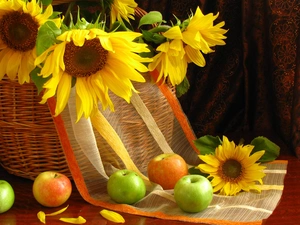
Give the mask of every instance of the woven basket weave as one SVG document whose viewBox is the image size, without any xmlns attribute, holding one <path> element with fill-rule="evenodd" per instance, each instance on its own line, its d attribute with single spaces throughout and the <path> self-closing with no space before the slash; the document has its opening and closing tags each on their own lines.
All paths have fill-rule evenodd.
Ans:
<svg viewBox="0 0 300 225">
<path fill-rule="evenodd" d="M 48 108 L 47 104 L 39 104 L 40 98 L 37 93 L 37 89 L 33 83 L 21 85 L 17 82 L 11 81 L 5 77 L 0 83 L 0 163 L 9 173 L 26 178 L 33 179 L 41 172 L 47 170 L 55 170 L 63 173 L 71 177 L 69 171 L 51 115 Z"/>
</svg>

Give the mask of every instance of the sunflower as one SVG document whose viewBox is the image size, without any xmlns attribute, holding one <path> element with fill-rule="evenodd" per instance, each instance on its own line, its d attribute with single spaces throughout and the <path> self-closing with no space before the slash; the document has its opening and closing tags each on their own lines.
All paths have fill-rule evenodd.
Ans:
<svg viewBox="0 0 300 225">
<path fill-rule="evenodd" d="M 122 21 L 123 19 L 129 22 L 129 19 L 134 19 L 135 9 L 138 5 L 134 0 L 113 0 L 111 4 L 111 10 L 110 14 L 111 18 L 111 24 L 112 24 L 116 21 Z"/>
<path fill-rule="evenodd" d="M 160 73 L 156 81 L 163 79 L 164 82 L 166 78 L 169 77 L 171 84 L 174 85 L 180 84 L 184 78 L 186 74 L 188 62 L 184 48 L 182 40 L 182 34 L 180 30 L 179 26 L 174 26 L 162 35 L 170 39 L 170 41 L 165 42 L 159 45 L 155 50 L 159 52 L 153 57 L 153 61 L 149 65 L 149 70 L 152 71 L 156 69 Z"/>
<path fill-rule="evenodd" d="M 52 6 L 50 4 L 43 12 L 43 8 L 38 4 L 36 0 L 29 1 L 15 0 L 1 0 L 0 5 L 0 81 L 6 73 L 11 80 L 18 78 L 18 82 L 22 84 L 30 81 L 30 73 L 35 67 L 34 62 L 36 55 L 36 48 L 35 48 L 38 31 L 42 24 L 43 24 L 47 21 L 53 21 L 59 28 L 60 24 L 60 19 L 49 19 L 53 12 Z"/>
<path fill-rule="evenodd" d="M 262 184 L 262 179 L 265 175 L 263 172 L 264 166 L 259 165 L 259 163 L 255 163 L 259 160 L 265 151 L 260 151 L 256 152 L 251 155 L 250 154 L 254 146 L 250 145 L 242 146 L 244 145 L 238 145 L 236 146 L 234 142 L 229 142 L 227 137 L 223 136 L 223 143 L 216 148 L 215 155 L 210 154 L 208 155 L 201 155 L 199 156 L 202 161 L 206 163 L 198 165 L 198 168 L 204 173 L 209 174 L 208 179 L 212 178 L 211 182 L 215 192 L 219 192 L 223 195 L 235 195 L 241 191 L 246 191 L 255 190 L 260 192 L 260 188 L 256 183 L 258 182 Z"/>
<path fill-rule="evenodd" d="M 223 21 L 215 25 L 213 23 L 220 14 L 215 15 L 215 16 L 211 13 L 204 15 L 201 11 L 199 7 L 196 10 L 196 12 L 189 21 L 188 25 L 182 33 L 183 40 L 186 45 L 197 51 L 199 50 L 205 54 L 212 52 L 214 51 L 211 47 L 218 45 L 225 45 L 224 39 L 227 37 L 223 35 L 228 31 L 222 28 L 226 23 Z M 189 58 L 194 62 L 193 57 Z M 198 66 L 204 66 L 203 64 Z"/>
<path fill-rule="evenodd" d="M 217 45 L 225 45 L 223 39 L 227 38 L 223 35 L 228 31 L 221 28 L 226 23 L 222 22 L 214 26 L 213 22 L 219 15 L 213 16 L 212 14 L 204 15 L 198 7 L 194 16 L 187 20 L 188 25 L 186 27 L 182 28 L 178 25 L 172 27 L 162 34 L 167 40 L 167 42 L 160 44 L 155 50 L 159 53 L 153 57 L 153 62 L 149 64 L 149 70 L 152 71 L 156 69 L 159 73 L 158 81 L 163 78 L 163 82 L 168 76 L 172 85 L 177 85 L 181 83 L 186 75 L 188 63 L 192 62 L 201 67 L 206 65 L 205 59 L 202 53 L 206 54 L 214 51 L 210 48 Z"/>
<path fill-rule="evenodd" d="M 51 77 L 44 85 L 45 91 L 41 103 L 45 103 L 47 99 L 57 94 L 56 115 L 60 114 L 65 107 L 68 101 L 73 81 L 75 80 L 77 119 L 83 117 L 88 118 L 94 109 L 98 109 L 99 100 L 104 109 L 108 107 L 114 111 L 114 107 L 109 95 L 109 90 L 129 102 L 132 95 L 132 91 L 136 91 L 131 81 L 144 82 L 145 80 L 140 72 L 148 72 L 147 67 L 142 63 L 151 61 L 151 58 L 144 58 L 136 54 L 149 51 L 146 44 L 133 42 L 134 40 L 142 34 L 128 31 L 108 33 L 96 27 L 91 29 L 73 29 L 65 32 L 56 38 L 61 42 L 54 45 L 40 55 L 36 60 L 36 65 L 43 63 L 39 76 Z"/>
</svg>

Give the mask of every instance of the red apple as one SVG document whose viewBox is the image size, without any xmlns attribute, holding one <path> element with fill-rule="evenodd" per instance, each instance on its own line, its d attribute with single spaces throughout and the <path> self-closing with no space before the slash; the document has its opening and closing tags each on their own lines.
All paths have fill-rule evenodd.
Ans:
<svg viewBox="0 0 300 225">
<path fill-rule="evenodd" d="M 173 189 L 178 180 L 182 177 L 188 174 L 188 167 L 184 159 L 179 155 L 175 153 L 166 153 L 157 156 L 150 161 L 147 168 L 148 176 L 149 180 L 162 186 L 163 189 Z"/>
<path fill-rule="evenodd" d="M 33 185 L 33 194 L 35 199 L 42 205 L 48 207 L 57 207 L 61 205 L 66 202 L 69 198 L 71 194 L 72 190 L 72 186 L 71 182 L 69 178 L 63 174 L 57 172 L 51 171 L 47 171 L 40 173 L 35 179 Z"/>
</svg>

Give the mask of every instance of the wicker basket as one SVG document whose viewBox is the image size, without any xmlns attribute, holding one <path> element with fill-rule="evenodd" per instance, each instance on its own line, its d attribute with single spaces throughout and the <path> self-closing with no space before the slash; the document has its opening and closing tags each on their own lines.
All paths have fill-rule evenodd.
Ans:
<svg viewBox="0 0 300 225">
<path fill-rule="evenodd" d="M 71 177 L 59 139 L 50 113 L 47 104 L 39 104 L 40 98 L 37 93 L 37 89 L 33 83 L 21 85 L 17 82 L 11 81 L 5 77 L 0 83 L 0 163 L 9 173 L 26 178 L 33 179 L 41 172 L 47 170 L 55 170 L 63 173 Z"/>
</svg>

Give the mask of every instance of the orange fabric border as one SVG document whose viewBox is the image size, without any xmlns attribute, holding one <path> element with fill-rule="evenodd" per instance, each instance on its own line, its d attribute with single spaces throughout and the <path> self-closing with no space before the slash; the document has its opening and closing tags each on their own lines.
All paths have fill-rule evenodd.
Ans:
<svg viewBox="0 0 300 225">
<path fill-rule="evenodd" d="M 142 216 L 151 217 L 168 220 L 175 220 L 188 222 L 201 223 L 215 224 L 224 225 L 261 225 L 263 221 L 245 222 L 238 222 L 222 220 L 218 220 L 202 218 L 195 218 L 177 215 L 169 215 L 159 212 L 146 212 L 125 204 L 114 204 L 101 201 L 94 199 L 89 193 L 86 187 L 83 176 L 77 162 L 70 143 L 65 127 L 64 122 L 61 115 L 55 116 L 55 108 L 56 102 L 54 97 L 47 99 L 48 106 L 52 115 L 53 120 L 64 152 L 71 173 L 76 186 L 83 199 L 89 203 L 93 205 L 98 206 L 112 210 L 135 215 Z"/>
<path fill-rule="evenodd" d="M 273 160 L 275 161 L 267 162 L 267 164 L 288 164 L 288 160 Z"/>
</svg>

